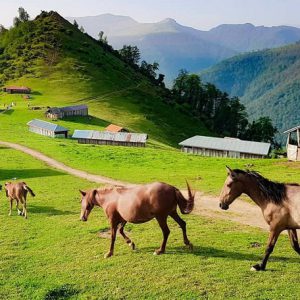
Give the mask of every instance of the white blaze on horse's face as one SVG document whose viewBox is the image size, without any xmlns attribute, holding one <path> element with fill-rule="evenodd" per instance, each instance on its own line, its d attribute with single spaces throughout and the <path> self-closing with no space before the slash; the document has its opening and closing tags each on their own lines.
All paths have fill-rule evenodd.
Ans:
<svg viewBox="0 0 300 300">
<path fill-rule="evenodd" d="M 81 196 L 82 194 L 81 203 L 81 209 L 80 220 L 83 221 L 87 221 L 88 219 L 88 217 L 91 211 L 94 206 L 94 204 L 92 204 L 90 200 L 90 196 L 89 193 L 84 192 L 80 190 Z"/>
<path fill-rule="evenodd" d="M 242 184 L 238 179 L 238 174 L 237 174 L 228 167 L 226 167 L 227 169 L 228 175 L 223 186 L 220 196 L 220 203 L 219 205 L 221 209 L 226 210 L 228 209 L 230 204 L 237 198 L 241 195 L 242 191 Z"/>
</svg>

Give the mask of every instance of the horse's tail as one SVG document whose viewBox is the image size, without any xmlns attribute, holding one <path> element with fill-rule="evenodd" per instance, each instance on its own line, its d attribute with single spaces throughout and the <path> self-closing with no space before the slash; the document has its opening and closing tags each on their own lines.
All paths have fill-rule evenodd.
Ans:
<svg viewBox="0 0 300 300">
<path fill-rule="evenodd" d="M 192 211 L 194 207 L 194 203 L 195 193 L 193 194 L 189 185 L 187 181 L 186 181 L 188 192 L 188 198 L 187 200 L 177 188 L 176 191 L 176 199 L 179 207 L 182 214 L 188 214 Z"/>
<path fill-rule="evenodd" d="M 23 185 L 25 190 L 26 190 L 30 193 L 32 197 L 35 197 L 35 195 L 31 188 L 28 186 L 27 185 L 24 181 L 23 184 L 25 185 Z"/>
</svg>

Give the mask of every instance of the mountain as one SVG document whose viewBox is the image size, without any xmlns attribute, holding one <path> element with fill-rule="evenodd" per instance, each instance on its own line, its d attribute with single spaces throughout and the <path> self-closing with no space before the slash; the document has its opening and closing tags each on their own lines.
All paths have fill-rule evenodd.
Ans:
<svg viewBox="0 0 300 300">
<path fill-rule="evenodd" d="M 267 116 L 271 117 L 280 132 L 294 126 L 299 125 L 300 121 L 299 113 L 300 93 L 300 43 L 296 43 L 288 46 L 244 54 L 228 59 L 201 73 L 202 80 L 213 83 L 222 90 L 226 91 L 232 96 L 238 96 L 245 105 L 251 117 L 256 118 L 260 116 Z"/>
<path fill-rule="evenodd" d="M 171 145 L 176 147 L 178 142 L 192 135 L 210 133 L 203 124 L 180 110 L 166 103 L 165 90 L 151 82 L 148 78 L 141 74 L 137 68 L 133 68 L 121 59 L 117 52 L 107 45 L 96 40 L 81 31 L 55 12 L 42 12 L 35 20 L 23 22 L 7 31 L 0 32 L 0 86 L 9 85 L 17 85 L 28 86 L 34 91 L 28 105 L 41 108 L 49 106 L 63 106 L 75 104 L 88 104 L 90 113 L 93 117 L 83 119 L 79 117 L 68 121 L 62 121 L 64 125 L 72 130 L 77 129 L 102 129 L 110 123 L 114 123 L 125 127 L 134 132 L 144 132 L 150 135 L 150 144 Z M 21 102 L 16 109 L 11 111 L 12 117 L 8 118 L 7 129 L 15 136 L 25 137 L 24 128 L 29 120 L 33 118 L 45 119 L 43 110 L 29 111 L 26 103 Z M 11 96 L 3 93 L 1 88 L 0 96 L 1 104 L 11 102 Z M 28 136 L 29 140 L 36 137 Z M 1 122 L 1 128 L 6 125 Z"/>
<path fill-rule="evenodd" d="M 69 17 L 68 21 L 73 22 L 75 18 L 79 25 L 82 25 L 89 34 L 97 39 L 99 31 L 103 31 L 108 38 L 108 42 L 116 49 L 120 49 L 125 44 L 129 44 L 138 46 L 142 54 L 142 58 L 151 63 L 155 60 L 159 62 L 161 72 L 167 75 L 167 82 L 171 83 L 178 73 L 179 69 L 186 69 L 191 72 L 197 72 L 207 68 L 221 61 L 222 60 L 243 52 L 277 47 L 295 42 L 300 40 L 300 29 L 295 27 L 283 26 L 266 27 L 262 26 L 255 26 L 251 24 L 229 24 L 221 25 L 208 31 L 199 30 L 179 24 L 173 19 L 169 18 L 156 23 L 140 23 L 129 17 L 109 14 L 87 17 Z"/>
</svg>

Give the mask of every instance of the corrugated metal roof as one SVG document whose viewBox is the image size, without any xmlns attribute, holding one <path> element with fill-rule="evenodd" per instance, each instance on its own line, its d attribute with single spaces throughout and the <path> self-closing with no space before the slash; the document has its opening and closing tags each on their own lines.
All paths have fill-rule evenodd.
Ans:
<svg viewBox="0 0 300 300">
<path fill-rule="evenodd" d="M 179 143 L 179 145 L 184 146 L 201 148 L 218 150 L 231 151 L 237 152 L 254 154 L 261 155 L 267 155 L 269 151 L 270 147 L 270 143 L 248 141 L 232 138 L 221 138 L 202 136 L 194 136 Z"/>
<path fill-rule="evenodd" d="M 146 143 L 148 137 L 147 134 L 135 133 L 120 132 L 116 133 L 110 132 L 101 131 L 85 130 L 75 130 L 73 135 L 72 138 L 77 139 L 91 139 L 109 141 L 125 142 L 140 143 Z"/>
<path fill-rule="evenodd" d="M 86 109 L 89 107 L 86 105 L 73 105 L 75 106 L 70 106 L 58 108 L 61 109 L 63 111 L 68 111 L 81 110 Z"/>
<path fill-rule="evenodd" d="M 300 125 L 295 127 L 294 127 L 283 132 L 284 133 L 286 134 L 287 133 L 293 132 L 299 129 L 300 129 Z"/>
<path fill-rule="evenodd" d="M 117 125 L 111 124 L 105 128 L 106 131 L 113 132 L 119 132 L 125 128 L 122 127 Z"/>
<path fill-rule="evenodd" d="M 35 119 L 30 121 L 26 124 L 29 126 L 41 128 L 51 131 L 58 132 L 68 131 L 68 129 L 64 127 L 57 124 L 52 123 L 37 119 Z"/>
<path fill-rule="evenodd" d="M 9 86 L 7 87 L 4 88 L 10 90 L 10 89 L 17 90 L 26 90 L 30 91 L 30 88 L 23 86 Z"/>
</svg>

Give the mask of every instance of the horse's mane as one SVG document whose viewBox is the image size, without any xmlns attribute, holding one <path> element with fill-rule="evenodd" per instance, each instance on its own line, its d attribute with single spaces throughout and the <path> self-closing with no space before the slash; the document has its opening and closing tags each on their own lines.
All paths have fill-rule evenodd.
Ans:
<svg viewBox="0 0 300 300">
<path fill-rule="evenodd" d="M 272 181 L 264 177 L 256 171 L 246 170 L 247 171 L 236 169 L 233 171 L 238 174 L 243 174 L 252 178 L 255 179 L 261 192 L 266 199 L 267 200 L 276 204 L 280 204 L 285 200 L 286 196 L 286 185 L 291 185 L 298 186 L 298 184 L 294 183 L 290 184 L 286 184 L 278 182 Z"/>
<path fill-rule="evenodd" d="M 102 187 L 97 189 L 97 191 L 103 192 L 107 192 L 116 191 L 118 192 L 123 190 L 127 188 L 126 187 L 117 185 L 106 185 Z"/>
</svg>

